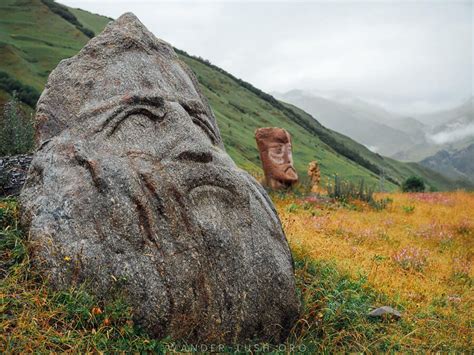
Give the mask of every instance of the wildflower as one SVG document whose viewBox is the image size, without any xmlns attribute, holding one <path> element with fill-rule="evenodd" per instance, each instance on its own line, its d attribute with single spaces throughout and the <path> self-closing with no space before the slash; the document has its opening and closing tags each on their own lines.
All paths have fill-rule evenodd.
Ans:
<svg viewBox="0 0 474 355">
<path fill-rule="evenodd" d="M 472 263 L 468 260 L 464 260 L 460 258 L 454 258 L 453 261 L 453 271 L 454 275 L 464 277 L 468 277 L 472 268 Z"/>
<path fill-rule="evenodd" d="M 397 252 L 392 256 L 392 260 L 401 267 L 405 270 L 409 270 L 422 271 L 428 263 L 428 259 L 429 253 L 427 250 L 423 250 L 415 247 L 407 247 L 402 249 Z"/>
<path fill-rule="evenodd" d="M 456 296 L 448 296 L 448 301 L 451 302 L 456 303 L 460 303 L 462 299 L 460 298 L 462 297 Z"/>
<path fill-rule="evenodd" d="M 92 314 L 94 315 L 98 315 L 103 313 L 101 309 L 98 307 L 93 307 L 91 311 Z"/>
</svg>

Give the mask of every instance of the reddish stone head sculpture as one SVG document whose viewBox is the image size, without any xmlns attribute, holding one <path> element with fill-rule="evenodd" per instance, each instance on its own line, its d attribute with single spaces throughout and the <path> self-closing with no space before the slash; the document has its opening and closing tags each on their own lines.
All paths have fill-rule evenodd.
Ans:
<svg viewBox="0 0 474 355">
<path fill-rule="evenodd" d="M 288 132 L 281 128 L 268 127 L 255 130 L 255 136 L 259 150 L 265 176 L 265 181 L 266 185 L 273 189 L 284 189 L 289 187 L 298 181 L 298 177 L 295 169 L 293 165 L 291 146 L 291 138 Z"/>
</svg>

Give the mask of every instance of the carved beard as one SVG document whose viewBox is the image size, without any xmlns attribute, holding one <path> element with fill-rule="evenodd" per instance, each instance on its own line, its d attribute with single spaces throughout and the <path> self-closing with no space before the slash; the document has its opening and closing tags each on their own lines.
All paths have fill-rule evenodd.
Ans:
<svg viewBox="0 0 474 355">
<path fill-rule="evenodd" d="M 280 181 L 283 183 L 291 184 L 297 181 L 297 177 L 296 172 L 294 168 L 291 164 L 272 164 L 272 173 L 271 177 L 276 180 Z"/>
<path fill-rule="evenodd" d="M 264 165 L 269 167 L 269 171 L 268 178 L 276 180 L 280 182 L 284 185 L 286 184 L 290 185 L 295 182 L 296 182 L 298 178 L 295 169 L 291 163 L 281 163 L 277 162 L 272 159 L 268 150 L 263 153 Z"/>
<path fill-rule="evenodd" d="M 166 296 L 171 301 L 166 306 L 167 319 L 175 320 L 169 324 L 163 323 L 158 335 L 165 334 L 164 330 L 172 329 L 175 334 L 189 332 L 190 327 L 198 327 L 206 318 L 216 314 L 229 301 L 236 315 L 243 311 L 243 305 L 226 299 L 226 295 L 216 291 L 221 284 L 232 285 L 232 280 L 239 280 L 245 284 L 255 277 L 256 270 L 248 270 L 245 258 L 258 259 L 258 255 L 239 255 L 238 251 L 242 249 L 242 243 L 254 243 L 253 238 L 254 234 L 264 232 L 273 238 L 273 243 L 280 244 L 282 251 L 286 246 L 279 222 L 265 197 L 261 194 L 259 185 L 252 179 L 236 170 L 226 167 L 214 166 L 208 163 L 190 162 L 186 165 L 181 162 L 159 162 L 146 155 L 133 154 L 129 157 L 131 170 L 130 183 L 140 185 L 142 193 L 129 198 L 136 211 L 138 226 L 148 238 L 143 243 L 150 244 L 151 248 L 143 248 L 155 255 L 157 268 L 165 286 L 170 283 L 184 291 L 182 297 Z M 196 276 L 167 274 L 167 269 L 176 270 L 177 264 L 188 269 Z M 241 266 L 224 274 L 219 272 L 232 259 Z M 251 212 L 265 215 L 264 224 L 256 224 Z M 236 320 L 228 319 L 222 321 L 230 330 Z M 186 328 L 177 320 L 186 315 Z M 241 286 L 235 285 L 236 294 L 242 293 Z M 214 272 L 209 273 L 209 265 L 213 265 Z M 207 310 L 208 314 L 202 314 L 203 309 Z M 200 265 L 206 265 L 202 271 Z M 242 189 L 242 183 L 247 187 Z"/>
<path fill-rule="evenodd" d="M 200 161 L 203 157 L 197 152 L 188 151 L 182 154 L 186 157 L 183 161 L 160 161 L 148 155 L 134 152 L 129 154 L 130 165 L 137 179 L 146 201 L 139 204 L 151 206 L 157 206 L 145 215 L 159 215 L 167 221 L 182 220 L 182 227 L 177 229 L 190 234 L 199 235 L 211 233 L 214 229 L 220 233 L 233 230 L 243 230 L 247 228 L 246 217 L 250 218 L 250 191 L 239 189 L 237 182 L 243 178 L 231 169 L 210 163 L 204 163 Z M 152 226 L 159 226 L 158 221 L 152 220 L 145 224 Z M 212 225 L 202 221 L 213 221 Z M 239 213 L 235 213 L 238 207 Z"/>
</svg>

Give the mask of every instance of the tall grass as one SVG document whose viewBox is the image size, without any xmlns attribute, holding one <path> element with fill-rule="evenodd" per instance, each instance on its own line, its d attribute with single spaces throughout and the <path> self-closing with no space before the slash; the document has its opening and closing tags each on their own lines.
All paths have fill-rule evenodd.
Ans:
<svg viewBox="0 0 474 355">
<path fill-rule="evenodd" d="M 330 197 L 343 202 L 348 202 L 351 200 L 358 200 L 366 202 L 370 202 L 374 200 L 373 196 L 375 188 L 366 184 L 364 179 L 362 179 L 357 183 L 340 178 L 338 175 L 334 175 L 334 179 L 333 183 L 327 183 L 327 192 Z"/>
</svg>

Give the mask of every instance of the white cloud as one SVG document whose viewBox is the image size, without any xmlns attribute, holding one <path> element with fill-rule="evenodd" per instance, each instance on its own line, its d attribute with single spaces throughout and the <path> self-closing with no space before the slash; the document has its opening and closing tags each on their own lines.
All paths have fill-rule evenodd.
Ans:
<svg viewBox="0 0 474 355">
<path fill-rule="evenodd" d="M 428 137 L 431 141 L 438 145 L 460 141 L 471 136 L 474 137 L 474 122 L 463 127 L 452 130 L 440 132 L 436 134 L 432 135 Z"/>
<path fill-rule="evenodd" d="M 473 85 L 473 2 L 435 1 L 316 1 L 311 2 L 195 1 L 158 1 L 62 0 L 65 4 L 116 18 L 125 11 L 132 11 L 159 37 L 192 54 L 201 56 L 239 77 L 266 91 L 284 91 L 294 89 L 319 90 L 346 90 L 402 113 L 418 113 L 449 107 L 472 95 Z"/>
</svg>

